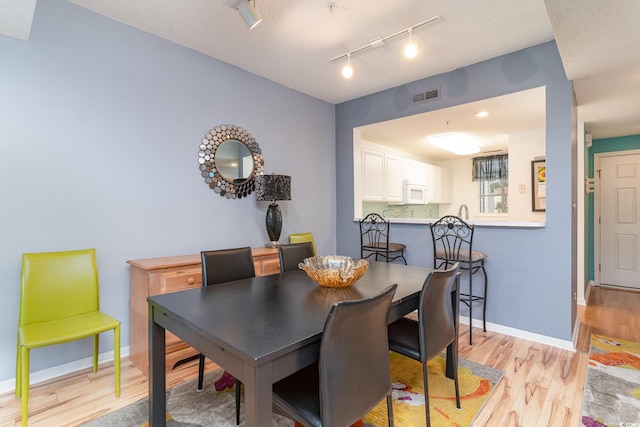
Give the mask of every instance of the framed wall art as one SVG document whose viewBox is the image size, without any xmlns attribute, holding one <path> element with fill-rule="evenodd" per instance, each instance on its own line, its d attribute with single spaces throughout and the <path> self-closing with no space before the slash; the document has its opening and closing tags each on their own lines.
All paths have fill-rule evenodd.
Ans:
<svg viewBox="0 0 640 427">
<path fill-rule="evenodd" d="M 532 211 L 537 212 L 542 212 L 546 211 L 546 160 L 544 159 L 532 160 Z"/>
</svg>

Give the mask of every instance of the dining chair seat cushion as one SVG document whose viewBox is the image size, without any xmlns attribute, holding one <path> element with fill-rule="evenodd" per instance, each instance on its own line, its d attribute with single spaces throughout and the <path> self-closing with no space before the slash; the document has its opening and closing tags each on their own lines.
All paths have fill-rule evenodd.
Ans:
<svg viewBox="0 0 640 427">
<path fill-rule="evenodd" d="M 393 252 L 400 251 L 407 248 L 405 244 L 397 243 L 389 243 L 389 252 Z M 386 245 L 382 243 L 378 244 L 368 245 L 363 245 L 363 249 L 368 250 L 366 249 L 381 250 L 385 250 Z"/>
<path fill-rule="evenodd" d="M 23 345 L 28 348 L 35 348 L 69 342 L 98 334 L 116 328 L 120 323 L 117 319 L 100 312 L 92 312 L 72 317 L 45 322 L 24 325 L 19 328 L 20 340 Z"/>
<path fill-rule="evenodd" d="M 279 381 L 273 385 L 273 398 L 277 405 L 284 409 L 286 408 L 288 413 L 297 413 L 314 427 L 321 427 L 322 423 L 320 409 L 320 392 L 318 363 L 317 362 Z"/>
<path fill-rule="evenodd" d="M 471 253 L 471 262 L 477 262 L 486 259 L 487 255 L 481 251 L 473 250 Z M 469 258 L 469 251 L 462 248 L 459 252 L 459 257 L 453 261 L 468 262 Z M 444 249 L 437 249 L 436 252 L 436 258 L 443 259 L 447 259 L 447 255 Z"/>
<path fill-rule="evenodd" d="M 391 349 L 398 353 L 416 360 L 421 360 L 420 354 L 419 329 L 419 324 L 417 321 L 404 317 L 390 324 L 388 329 L 389 333 L 389 344 Z"/>
</svg>

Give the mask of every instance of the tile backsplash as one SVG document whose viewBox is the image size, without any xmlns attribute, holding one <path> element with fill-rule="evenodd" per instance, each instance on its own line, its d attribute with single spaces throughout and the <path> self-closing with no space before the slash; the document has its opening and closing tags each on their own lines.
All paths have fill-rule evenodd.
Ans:
<svg viewBox="0 0 640 427">
<path fill-rule="evenodd" d="M 386 218 L 439 218 L 439 205 L 435 204 L 417 205 L 392 205 L 382 202 L 362 202 L 362 207 L 363 217 L 370 213 L 374 212 L 379 214 Z"/>
</svg>

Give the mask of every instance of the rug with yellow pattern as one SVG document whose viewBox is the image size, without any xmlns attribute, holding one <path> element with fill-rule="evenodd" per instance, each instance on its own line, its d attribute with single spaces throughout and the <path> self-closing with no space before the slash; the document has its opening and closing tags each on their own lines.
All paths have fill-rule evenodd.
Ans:
<svg viewBox="0 0 640 427">
<path fill-rule="evenodd" d="M 461 403 L 461 410 L 455 407 L 454 381 L 444 375 L 445 362 L 443 357 L 437 357 L 428 363 L 429 377 L 431 418 L 433 427 L 456 426 L 462 427 L 470 425 L 503 375 L 501 371 L 465 360 L 459 359 L 459 372 Z M 167 390 L 167 427 L 235 427 L 235 381 L 224 381 L 225 387 L 219 387 L 225 375 L 222 368 L 205 375 L 204 390 L 197 393 L 195 379 Z M 425 418 L 422 373 L 422 368 L 420 363 L 391 352 L 391 370 L 394 387 L 394 418 L 396 427 L 417 427 L 426 425 Z M 86 423 L 82 427 L 148 427 L 148 398 L 102 416 Z M 387 427 L 386 399 L 381 404 L 368 414 L 364 421 L 366 427 Z M 274 408 L 271 426 L 276 427 L 294 427 L 294 422 Z M 244 405 L 241 407 L 241 426 L 244 422 Z"/>
<path fill-rule="evenodd" d="M 431 420 L 431 426 L 446 427 L 463 427 L 471 424 L 489 397 L 504 374 L 502 371 L 459 358 L 459 380 L 461 409 L 456 409 L 454 381 L 445 376 L 445 358 L 439 356 L 428 362 L 429 399 Z M 421 363 L 393 352 L 390 356 L 391 360 L 391 373 L 393 384 L 393 407 L 395 426 L 425 426 L 425 402 Z M 388 426 L 387 419 L 386 401 L 383 401 L 365 417 L 365 426 Z"/>
</svg>

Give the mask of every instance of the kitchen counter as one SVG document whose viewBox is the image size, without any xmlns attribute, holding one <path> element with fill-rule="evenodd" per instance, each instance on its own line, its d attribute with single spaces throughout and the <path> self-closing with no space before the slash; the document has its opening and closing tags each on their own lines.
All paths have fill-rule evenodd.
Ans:
<svg viewBox="0 0 640 427">
<path fill-rule="evenodd" d="M 469 224 L 474 225 L 477 227 L 490 227 L 513 228 L 545 228 L 545 222 L 525 222 L 511 221 L 489 220 L 464 220 Z M 391 218 L 385 217 L 390 223 L 407 224 L 429 224 L 438 220 L 440 218 Z M 355 218 L 354 221 L 359 222 L 361 218 Z"/>
</svg>

